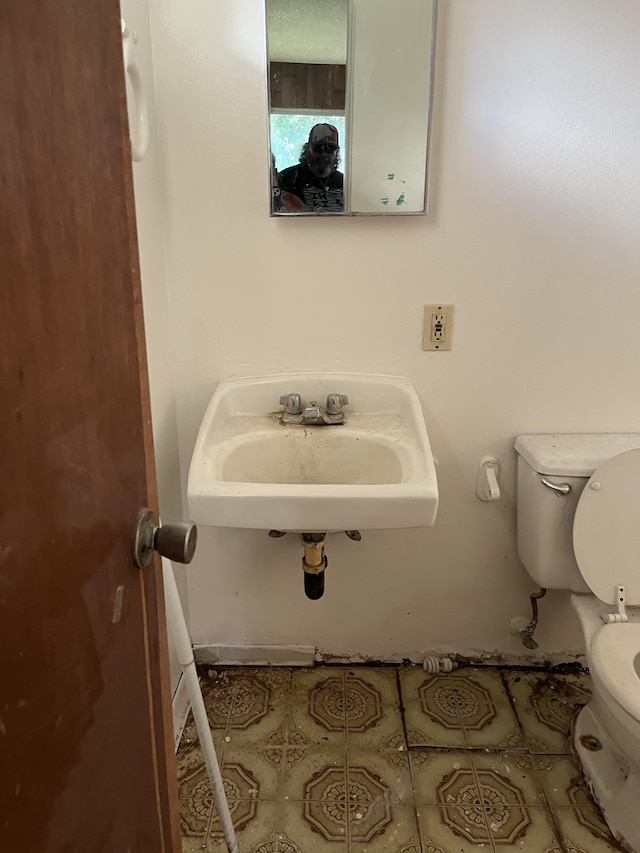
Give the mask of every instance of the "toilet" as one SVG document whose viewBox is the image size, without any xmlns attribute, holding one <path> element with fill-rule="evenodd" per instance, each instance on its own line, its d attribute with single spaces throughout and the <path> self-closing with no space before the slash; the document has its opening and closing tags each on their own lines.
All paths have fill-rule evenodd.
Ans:
<svg viewBox="0 0 640 853">
<path fill-rule="evenodd" d="M 577 714 L 573 742 L 586 778 L 614 835 L 636 851 L 640 851 L 640 434 L 575 434 L 567 435 L 520 435 L 514 444 L 518 455 L 517 484 L 517 527 L 519 556 L 529 575 L 541 588 L 570 590 L 574 608 L 582 626 L 593 687 L 593 699 Z"/>
</svg>

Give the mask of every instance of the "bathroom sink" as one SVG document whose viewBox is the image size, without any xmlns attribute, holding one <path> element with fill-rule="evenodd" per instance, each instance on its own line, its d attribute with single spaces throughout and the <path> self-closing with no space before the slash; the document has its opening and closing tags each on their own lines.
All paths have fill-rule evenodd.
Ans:
<svg viewBox="0 0 640 853">
<path fill-rule="evenodd" d="M 349 373 L 312 374 L 303 373 L 223 381 L 218 386 L 204 415 L 191 461 L 188 484 L 190 516 L 197 523 L 210 526 L 314 532 L 337 530 L 422 527 L 434 524 L 439 500 L 435 469 L 421 407 L 415 390 L 405 378 Z M 344 424 L 283 423 L 281 398 L 295 392 L 306 402 L 323 401 L 331 394 L 345 395 L 350 402 L 344 408 Z"/>
</svg>

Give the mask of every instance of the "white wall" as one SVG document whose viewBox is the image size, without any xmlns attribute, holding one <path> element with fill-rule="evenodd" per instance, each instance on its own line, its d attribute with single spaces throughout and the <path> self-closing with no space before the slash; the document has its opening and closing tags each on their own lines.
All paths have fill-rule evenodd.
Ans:
<svg viewBox="0 0 640 853">
<path fill-rule="evenodd" d="M 162 177 L 157 136 L 152 48 L 148 0 L 122 0 L 121 13 L 131 33 L 135 33 L 137 42 L 133 47 L 132 57 L 141 75 L 148 104 L 150 143 L 147 155 L 141 161 L 133 163 L 134 188 L 145 324 L 159 507 L 163 521 L 181 521 L 183 513 L 180 484 L 180 463 L 179 459 L 172 332 L 165 261 L 165 228 L 163 210 Z M 172 692 L 176 689 L 181 671 L 170 636 L 170 672 Z M 133 94 L 127 79 L 129 119 L 135 141 L 138 141 Z M 176 566 L 175 573 L 184 607 L 188 602 L 185 570 Z"/>
<path fill-rule="evenodd" d="M 262 0 L 196 0 L 188 4 L 152 0 L 160 145 L 166 190 L 168 279 L 178 344 L 175 362 L 183 489 L 198 426 L 210 395 L 219 379 L 290 370 L 349 370 L 407 375 L 421 397 L 437 462 L 442 504 L 433 529 L 365 533 L 361 544 L 336 536 L 328 542 L 327 594 L 317 603 L 303 597 L 299 545 L 291 536 L 271 541 L 264 532 L 201 528 L 199 552 L 188 573 L 191 629 L 195 643 L 312 645 L 331 655 L 414 656 L 422 649 L 524 651 L 508 630 L 511 617 L 528 613 L 528 593 L 533 587 L 516 557 L 514 436 L 522 432 L 585 431 L 637 431 L 640 420 L 637 344 L 640 331 L 640 114 L 640 7 L 635 0 L 442 0 L 439 6 L 429 216 L 393 218 L 270 219 Z M 541 651 L 579 649 L 583 645 L 565 593 L 556 593 L 541 602 Z M 456 303 L 456 329 L 451 353 L 424 353 L 421 349 L 422 305 L 439 301 Z M 497 504 L 480 503 L 475 496 L 477 464 L 486 453 L 501 457 L 503 499 Z"/>
</svg>

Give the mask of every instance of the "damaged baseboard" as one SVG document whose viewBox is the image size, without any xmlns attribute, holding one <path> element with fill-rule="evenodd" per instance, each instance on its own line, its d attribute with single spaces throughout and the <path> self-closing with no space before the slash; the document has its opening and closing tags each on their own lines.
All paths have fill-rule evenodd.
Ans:
<svg viewBox="0 0 640 853">
<path fill-rule="evenodd" d="M 316 649 L 312 646 L 278 646 L 256 645 L 195 645 L 193 649 L 196 663 L 202 664 L 262 666 L 313 666 L 316 662 Z"/>
<path fill-rule="evenodd" d="M 194 646 L 194 656 L 198 664 L 237 666 L 310 666 L 320 663 L 354 665 L 388 665 L 411 664 L 422 665 L 426 656 L 446 657 L 462 665 L 489 666 L 551 667 L 572 664 L 586 666 L 586 655 L 575 650 L 563 650 L 555 652 L 525 651 L 521 654 L 500 652 L 496 650 L 461 649 L 454 651 L 443 649 L 429 649 L 377 656 L 353 652 L 341 653 L 311 646 L 244 645 L 205 644 Z"/>
<path fill-rule="evenodd" d="M 460 665 L 481 666 L 548 667 L 577 664 L 586 668 L 586 655 L 571 649 L 555 652 L 543 652 L 531 651 L 520 654 L 500 652 L 496 650 L 489 651 L 474 649 L 466 649 L 454 651 L 439 648 L 380 656 L 351 653 L 342 654 L 320 649 L 316 655 L 316 661 L 327 664 L 363 665 L 406 664 L 422 665 L 426 657 L 449 658 Z"/>
</svg>

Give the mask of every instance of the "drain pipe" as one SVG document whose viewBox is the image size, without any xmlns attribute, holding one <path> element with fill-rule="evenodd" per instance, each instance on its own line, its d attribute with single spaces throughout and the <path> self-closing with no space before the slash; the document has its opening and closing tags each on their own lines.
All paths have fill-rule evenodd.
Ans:
<svg viewBox="0 0 640 853">
<path fill-rule="evenodd" d="M 239 853 L 237 842 L 224 788 L 223 782 L 214 746 L 193 656 L 193 652 L 171 564 L 168 560 L 162 559 L 165 601 L 168 622 L 180 665 L 181 665 L 206 767 L 213 793 L 215 805 L 221 821 L 223 836 L 229 853 Z"/>
<path fill-rule="evenodd" d="M 304 573 L 304 589 L 308 598 L 314 600 L 320 599 L 324 593 L 324 573 L 329 561 L 324 553 L 325 533 L 301 533 L 301 538 L 304 549 L 304 554 L 302 558 L 302 566 Z"/>
</svg>

